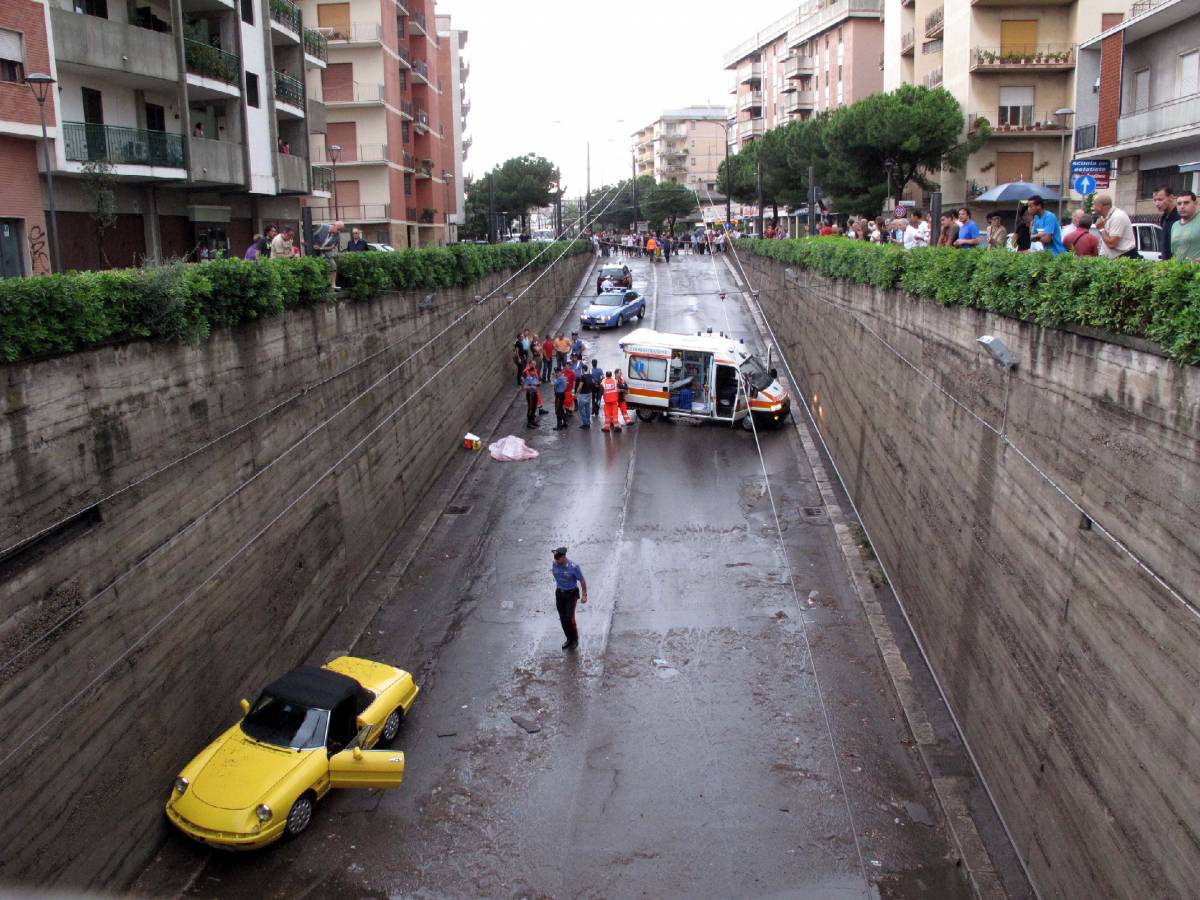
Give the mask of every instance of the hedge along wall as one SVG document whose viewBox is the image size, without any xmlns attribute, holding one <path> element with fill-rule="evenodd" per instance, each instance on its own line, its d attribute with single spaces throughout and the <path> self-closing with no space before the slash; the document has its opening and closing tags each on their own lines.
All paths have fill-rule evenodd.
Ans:
<svg viewBox="0 0 1200 900">
<path fill-rule="evenodd" d="M 207 337 L 213 330 L 280 315 L 285 310 L 335 302 L 326 261 L 321 257 L 251 261 L 232 259 L 151 268 L 80 272 L 0 281 L 0 360 L 9 362 L 40 355 L 70 352 L 104 342 L 142 338 L 189 342 Z M 338 259 L 339 281 L 349 300 L 360 302 L 373 299 L 384 292 L 445 288 L 473 283 L 490 273 L 523 267 L 545 250 L 533 265 L 542 268 L 565 251 L 569 256 L 589 249 L 587 243 L 577 242 L 555 244 L 460 245 L 412 250 L 343 254 Z"/>
<path fill-rule="evenodd" d="M 0 792 L 11 814 L 0 819 L 0 871 L 5 881 L 118 889 L 140 868 L 168 831 L 161 807 L 177 769 L 238 716 L 237 702 L 306 657 L 413 511 L 420 510 L 446 461 L 461 453 L 461 436 L 511 396 L 511 341 L 518 328 L 544 329 L 578 289 L 591 255 L 572 255 L 553 267 L 533 267 L 502 288 L 505 269 L 450 288 L 423 285 L 469 276 L 460 263 L 523 258 L 532 250 L 517 246 L 497 254 L 449 250 L 346 256 L 338 263 L 351 294 L 382 270 L 424 286 L 357 302 L 319 303 L 217 331 L 201 342 L 129 340 L 49 358 L 0 365 L 0 551 L 33 538 L 15 553 L 0 555 L 0 666 L 23 653 L 0 677 L 0 760 Z M 236 261 L 189 266 L 187 278 L 227 272 L 258 278 L 273 269 Z M 452 363 L 446 348 L 465 349 Z"/>
<path fill-rule="evenodd" d="M 834 237 L 773 241 L 743 239 L 737 249 L 825 275 L 886 289 L 899 288 L 917 298 L 947 305 L 970 306 L 1046 327 L 1083 326 L 1156 341 L 1173 361 L 1200 365 L 1200 264 L 1178 261 L 1158 262 L 1036 253 L 940 248 L 903 249 L 899 247 Z"/>
<path fill-rule="evenodd" d="M 1200 768 L 1200 717 L 1196 716 L 1200 623 L 1200 370 L 1130 344 L 1025 322 L 980 308 L 915 300 L 911 295 L 741 252 L 741 260 L 795 376 L 794 393 L 806 401 L 973 752 L 1042 898 L 1194 898 L 1200 878 Z M 996 252 L 950 250 L 921 254 L 862 246 L 847 250 L 857 258 L 918 267 L 927 263 L 989 265 L 1059 268 L 1055 262 Z M 1015 370 L 1000 370 L 976 342 L 984 333 L 998 336 L 1019 358 Z M 1152 277 L 1160 264 L 1119 261 L 1095 270 Z M 810 243 L 833 255 L 852 242 L 835 238 Z"/>
</svg>

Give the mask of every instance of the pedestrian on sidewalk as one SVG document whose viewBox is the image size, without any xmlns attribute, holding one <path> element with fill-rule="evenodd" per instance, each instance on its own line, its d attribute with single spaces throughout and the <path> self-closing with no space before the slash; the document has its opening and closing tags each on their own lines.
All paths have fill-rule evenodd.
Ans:
<svg viewBox="0 0 1200 900">
<path fill-rule="evenodd" d="M 588 587 L 580 567 L 568 558 L 566 546 L 554 549 L 551 571 L 556 586 L 555 595 L 556 607 L 565 636 L 567 640 L 562 646 L 562 650 L 574 650 L 578 645 L 579 636 L 575 618 L 577 602 L 588 603 Z"/>
<path fill-rule="evenodd" d="M 536 375 L 531 371 L 527 371 L 524 377 L 524 382 L 527 406 L 527 417 L 526 428 L 532 428 L 538 427 L 537 417 L 540 400 L 539 381 Z"/>
<path fill-rule="evenodd" d="M 553 384 L 556 424 L 553 430 L 562 430 L 567 428 L 567 416 L 565 405 L 567 386 L 567 379 L 563 369 L 557 369 Z"/>
<path fill-rule="evenodd" d="M 548 381 L 552 373 L 554 354 L 554 343 L 550 334 L 548 333 L 541 345 L 541 358 L 539 370 L 539 375 L 542 381 Z"/>
<path fill-rule="evenodd" d="M 590 424 L 592 409 L 593 384 L 589 367 L 585 364 L 581 364 L 581 371 L 576 383 L 576 389 L 579 413 L 581 422 L 580 429 L 590 429 Z"/>
</svg>

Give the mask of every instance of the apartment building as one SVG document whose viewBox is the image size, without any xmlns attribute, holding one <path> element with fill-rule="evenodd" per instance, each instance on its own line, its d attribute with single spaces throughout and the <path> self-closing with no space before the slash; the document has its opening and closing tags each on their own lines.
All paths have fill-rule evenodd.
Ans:
<svg viewBox="0 0 1200 900">
<path fill-rule="evenodd" d="M 1078 43 L 1100 32 L 1103 3 L 1098 0 L 1044 0 L 1037 4 L 1017 4 L 1003 0 L 886 0 L 885 23 L 884 88 L 890 90 L 904 83 L 946 88 L 958 101 L 965 114 L 968 134 L 985 118 L 994 132 L 983 148 L 971 157 L 964 172 L 941 172 L 939 179 L 945 205 L 964 203 L 990 187 L 1010 181 L 1028 181 L 1058 188 L 1064 161 L 1070 156 L 1071 111 L 1075 96 Z M 928 199 L 910 192 L 909 199 L 924 204 Z"/>
<path fill-rule="evenodd" d="M 31 0 L 10 0 L 0 6 L 0 176 L 0 277 L 50 273 L 51 269 L 50 243 L 39 182 L 39 162 L 42 134 L 37 101 L 24 79 L 27 74 L 36 72 L 49 73 L 51 68 L 46 26 L 47 12 L 45 4 Z M 49 137 L 57 138 L 57 108 L 51 99 L 47 101 L 46 115 Z"/>
<path fill-rule="evenodd" d="M 718 167 L 725 154 L 725 108 L 718 106 L 695 106 L 664 111 L 658 119 L 632 134 L 636 175 L 652 175 L 657 182 L 683 182 L 704 196 L 707 192 L 718 193 Z"/>
<path fill-rule="evenodd" d="M 882 89 L 883 79 L 880 62 L 884 39 L 883 0 L 811 0 L 747 39 L 725 57 L 725 68 L 734 73 L 733 104 L 729 114 L 729 141 L 736 150 L 778 125 L 845 105 Z"/>
<path fill-rule="evenodd" d="M 49 55 L 48 74 L 56 78 L 46 112 L 57 123 L 52 160 L 63 269 L 132 265 L 150 259 L 186 256 L 199 248 L 241 253 L 265 223 L 299 223 L 299 198 L 310 191 L 308 106 L 302 72 L 323 66 L 323 40 L 314 32 L 305 33 L 299 9 L 286 0 L 49 0 L 45 5 L 13 0 L 18 9 L 33 5 L 42 11 Z M 116 226 L 100 230 L 93 216 L 97 204 L 88 182 L 100 184 L 113 195 Z"/>
<path fill-rule="evenodd" d="M 326 130 L 319 157 L 337 173 L 330 197 L 313 202 L 314 221 L 343 220 L 347 227 L 361 227 L 367 239 L 400 248 L 445 244 L 448 240 L 447 215 L 453 216 L 455 166 L 453 158 L 451 41 L 439 39 L 433 0 L 350 0 L 346 2 L 303 1 L 303 10 L 314 17 L 330 48 L 327 68 L 309 75 L 309 90 L 321 92 L 326 108 Z"/>
<path fill-rule="evenodd" d="M 449 193 L 452 202 L 446 208 L 447 241 L 456 242 L 458 228 L 465 223 L 465 187 L 464 166 L 471 139 L 466 135 L 467 119 L 470 109 L 470 101 L 466 94 L 466 81 L 469 74 L 469 65 L 462 53 L 466 46 L 468 31 L 453 28 L 449 16 L 438 15 L 437 19 L 439 40 L 448 47 L 449 61 L 450 90 L 447 95 L 448 111 L 451 134 L 446 138 L 452 142 L 448 153 L 452 180 Z"/>
<path fill-rule="evenodd" d="M 1075 103 L 1076 115 L 1075 158 L 1090 160 L 1109 160 L 1113 179 L 1110 190 L 1117 205 L 1136 217 L 1158 218 L 1152 199 L 1154 187 L 1168 183 L 1177 191 L 1200 188 L 1196 173 L 1200 168 L 1200 6 L 1190 0 L 1141 0 L 1130 7 L 1127 14 L 1104 14 L 1101 33 L 1080 45 Z"/>
</svg>

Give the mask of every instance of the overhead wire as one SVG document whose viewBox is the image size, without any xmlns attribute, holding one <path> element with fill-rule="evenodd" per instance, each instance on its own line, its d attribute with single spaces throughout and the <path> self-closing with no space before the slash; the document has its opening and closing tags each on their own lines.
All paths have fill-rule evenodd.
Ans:
<svg viewBox="0 0 1200 900">
<path fill-rule="evenodd" d="M 309 429 L 282 452 L 233 489 L 221 497 L 185 526 L 118 575 L 91 597 L 54 622 L 37 637 L 27 643 L 0 664 L 0 674 L 113 590 L 128 577 L 144 565 L 156 558 L 201 524 L 214 512 L 257 480 L 281 461 L 390 378 L 415 357 L 415 353 L 382 375 L 333 413 Z M 566 255 L 569 245 L 518 295 L 523 296 Z M 502 308 L 500 314 L 481 329 L 481 334 L 490 328 L 498 318 L 510 309 L 515 299 Z M 476 335 L 464 346 L 470 346 L 480 335 Z M 476 303 L 467 310 L 468 314 L 480 304 Z M 455 324 L 465 318 L 465 314 L 457 318 Z M 584 221 L 581 216 L 572 226 Z"/>
</svg>

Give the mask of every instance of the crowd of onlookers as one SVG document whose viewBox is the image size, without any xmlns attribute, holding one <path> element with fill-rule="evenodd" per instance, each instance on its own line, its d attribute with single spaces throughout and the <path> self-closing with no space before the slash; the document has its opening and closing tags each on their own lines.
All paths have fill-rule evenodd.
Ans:
<svg viewBox="0 0 1200 900">
<path fill-rule="evenodd" d="M 669 231 L 658 230 L 636 231 L 609 231 L 593 232 L 586 236 L 592 243 L 597 256 L 647 257 L 652 259 L 669 261 L 672 254 L 697 254 L 725 252 L 728 240 L 737 239 L 743 235 L 735 229 L 727 232 L 717 229 L 698 229 L 677 235 Z"/>
<path fill-rule="evenodd" d="M 906 249 L 933 245 L 968 249 L 1005 249 L 1023 253 L 1044 251 L 1053 254 L 1072 253 L 1078 256 L 1090 256 L 1142 258 L 1137 245 L 1134 223 L 1126 212 L 1116 207 L 1108 194 L 1096 194 L 1091 201 L 1091 209 L 1077 208 L 1061 221 L 1040 196 L 1032 196 L 1013 213 L 991 212 L 984 227 L 975 222 L 972 211 L 966 207 L 942 213 L 935 234 L 933 225 L 920 209 L 898 206 L 893 218 L 850 218 L 844 228 L 828 221 L 819 230 L 820 236 L 839 235 L 852 239 L 903 245 Z M 1197 217 L 1196 194 L 1186 190 L 1177 195 L 1165 184 L 1152 193 L 1159 215 L 1159 258 L 1200 261 L 1200 221 Z"/>
</svg>

